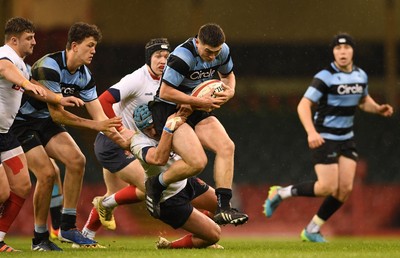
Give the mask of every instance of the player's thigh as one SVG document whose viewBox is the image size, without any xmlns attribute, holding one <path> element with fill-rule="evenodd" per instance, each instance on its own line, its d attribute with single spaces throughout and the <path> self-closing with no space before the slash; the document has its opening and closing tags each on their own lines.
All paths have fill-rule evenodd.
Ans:
<svg viewBox="0 0 400 258">
<path fill-rule="evenodd" d="M 143 192 L 145 191 L 145 185 L 144 187 L 145 177 L 145 173 L 143 168 L 140 163 L 136 158 L 134 161 L 130 163 L 122 169 L 119 171 L 115 173 L 119 178 L 131 185 L 133 185 Z"/>
<path fill-rule="evenodd" d="M 38 180 L 41 181 L 50 179 L 52 183 L 53 183 L 57 175 L 53 164 L 51 161 L 42 145 L 39 145 L 35 147 L 26 152 L 26 157 L 28 162 L 28 166 L 29 168 Z"/>
<path fill-rule="evenodd" d="M 215 152 L 228 148 L 232 151 L 234 147 L 233 141 L 230 138 L 225 129 L 218 119 L 213 116 L 209 116 L 201 121 L 196 125 L 195 130 L 197 136 L 204 147 L 211 150 Z"/>
<path fill-rule="evenodd" d="M 211 187 L 209 187 L 209 189 L 204 193 L 192 200 L 191 202 L 194 207 L 201 210 L 205 210 L 215 213 L 217 205 L 217 199 L 215 194 L 215 190 Z"/>
<path fill-rule="evenodd" d="M 2 162 L 9 183 L 10 191 L 11 191 L 20 196 L 25 198 L 30 192 L 31 188 L 31 184 L 28 170 L 27 161 L 24 153 L 20 154 L 12 157 Z"/>
<path fill-rule="evenodd" d="M 10 189 L 7 176 L 3 166 L 4 165 L 0 164 L 0 204 L 4 203 L 9 197 Z"/>
<path fill-rule="evenodd" d="M 52 137 L 45 147 L 46 152 L 48 153 L 50 157 L 54 158 L 60 161 L 67 166 L 80 166 L 78 167 L 84 166 L 86 161 L 85 157 L 81 151 L 79 147 L 71 136 L 68 132 L 61 132 Z"/>
<path fill-rule="evenodd" d="M 343 191 L 344 193 L 345 194 L 352 191 L 352 188 L 356 171 L 356 168 L 357 164 L 355 160 L 342 156 L 339 159 L 339 192 Z"/>
<path fill-rule="evenodd" d="M 207 157 L 201 144 L 196 134 L 193 130 L 187 123 L 182 125 L 175 131 L 173 139 L 173 149 L 177 154 L 181 156 L 186 163 L 191 166 L 205 166 L 207 162 Z"/>
<path fill-rule="evenodd" d="M 193 209 L 193 211 L 186 222 L 182 227 L 184 229 L 193 234 L 197 237 L 208 241 L 214 243 L 218 242 L 220 238 L 221 230 L 219 226 L 212 220 L 207 216 L 198 210 L 197 209 Z"/>
<path fill-rule="evenodd" d="M 114 173 L 112 173 L 108 170 L 104 168 L 103 169 L 103 176 L 105 184 L 107 188 L 107 191 L 106 196 L 110 195 L 117 192 L 118 191 L 129 185 L 128 183 L 124 181 L 120 178 Z"/>
<path fill-rule="evenodd" d="M 339 177 L 339 168 L 337 163 L 333 163 L 331 164 L 319 164 L 315 165 L 315 171 L 317 175 L 318 181 L 317 179 L 317 184 L 315 190 L 316 194 L 320 193 L 323 195 L 332 193 L 337 191 L 339 182 L 338 183 Z"/>
</svg>

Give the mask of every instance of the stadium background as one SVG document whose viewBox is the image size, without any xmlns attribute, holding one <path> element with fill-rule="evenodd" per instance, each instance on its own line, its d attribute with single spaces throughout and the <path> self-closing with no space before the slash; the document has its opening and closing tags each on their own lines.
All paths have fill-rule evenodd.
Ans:
<svg viewBox="0 0 400 258">
<path fill-rule="evenodd" d="M 144 45 L 150 38 L 163 36 L 168 38 L 173 47 L 197 33 L 199 26 L 207 22 L 217 22 L 224 29 L 234 60 L 237 79 L 237 93 L 235 98 L 216 113 L 236 144 L 235 173 L 235 203 L 251 216 L 248 224 L 240 228 L 225 227 L 223 232 L 242 234 L 298 234 L 320 204 L 320 200 L 292 199 L 284 203 L 271 220 L 266 220 L 261 213 L 261 205 L 271 184 L 286 184 L 314 178 L 304 131 L 297 117 L 296 106 L 314 74 L 327 65 L 332 59 L 331 50 L 328 46 L 332 36 L 342 30 L 353 35 L 357 42 L 355 58 L 357 64 L 367 72 L 370 78 L 370 93 L 378 102 L 390 102 L 396 109 L 399 105 L 399 70 L 400 0 L 342 0 L 332 1 L 310 0 L 303 1 L 289 0 L 251 0 L 245 1 L 229 0 L 157 0 L 139 1 L 120 0 L 116 1 L 96 0 L 0 0 L 0 20 L 2 25 L 11 16 L 22 16 L 30 19 L 37 25 L 35 54 L 26 60 L 31 64 L 44 54 L 64 49 L 69 26 L 77 20 L 97 24 L 103 32 L 103 40 L 98 47 L 91 69 L 96 79 L 99 94 L 127 74 L 144 64 Z M 332 235 L 354 234 L 400 234 L 400 161 L 398 157 L 400 152 L 399 117 L 398 111 L 390 120 L 359 112 L 356 121 L 356 137 L 361 158 L 354 191 L 350 199 L 325 227 L 325 232 Z M 89 212 L 91 199 L 96 195 L 104 193 L 101 168 L 94 157 L 92 147 L 96 132 L 71 128 L 71 133 L 87 157 L 85 181 L 79 212 L 81 226 Z M 118 229 L 115 233 L 102 231 L 105 234 L 149 234 L 169 229 L 148 217 L 142 204 L 117 210 Z M 28 200 L 16 223 L 32 223 L 32 203 Z M 212 153 L 209 164 L 200 177 L 212 185 Z M 31 227 L 14 227 L 14 234 L 31 234 Z M 72 110 L 78 114 L 86 116 L 81 110 Z M 1 29 L 0 38 L 4 36 Z"/>
</svg>

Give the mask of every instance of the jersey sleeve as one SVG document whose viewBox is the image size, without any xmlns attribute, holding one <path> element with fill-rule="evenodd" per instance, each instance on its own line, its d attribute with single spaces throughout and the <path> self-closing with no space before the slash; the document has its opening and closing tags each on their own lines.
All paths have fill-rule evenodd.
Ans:
<svg viewBox="0 0 400 258">
<path fill-rule="evenodd" d="M 220 59 L 221 63 L 221 65 L 218 69 L 218 71 L 222 74 L 226 75 L 232 72 L 233 70 L 233 62 L 232 58 L 230 54 L 230 50 L 227 44 L 225 43 L 224 42 L 220 55 L 216 58 Z"/>
</svg>

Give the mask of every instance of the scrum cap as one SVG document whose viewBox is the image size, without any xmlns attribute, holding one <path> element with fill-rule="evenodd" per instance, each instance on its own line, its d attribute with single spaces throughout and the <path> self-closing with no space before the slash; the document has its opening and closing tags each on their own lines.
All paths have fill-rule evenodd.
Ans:
<svg viewBox="0 0 400 258">
<path fill-rule="evenodd" d="M 165 50 L 171 52 L 170 45 L 167 39 L 165 38 L 154 38 L 156 39 L 152 39 L 146 44 L 145 49 L 145 60 L 146 64 L 150 66 L 151 64 L 151 57 L 153 53 L 159 50 Z"/>
<path fill-rule="evenodd" d="M 346 33 L 340 33 L 336 35 L 335 35 L 332 40 L 331 45 L 332 49 L 333 48 L 338 45 L 343 44 L 347 44 L 351 46 L 354 50 L 355 45 L 355 41 L 354 41 L 353 37 Z"/>
<path fill-rule="evenodd" d="M 134 121 L 138 129 L 142 131 L 153 124 L 152 114 L 150 110 L 149 109 L 147 104 L 141 104 L 143 105 L 139 105 L 134 111 Z"/>
</svg>

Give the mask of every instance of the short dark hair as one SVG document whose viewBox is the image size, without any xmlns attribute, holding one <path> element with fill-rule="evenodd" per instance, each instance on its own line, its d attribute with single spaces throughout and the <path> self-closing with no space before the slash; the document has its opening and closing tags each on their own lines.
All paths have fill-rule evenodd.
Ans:
<svg viewBox="0 0 400 258">
<path fill-rule="evenodd" d="M 15 17 L 8 20 L 5 25 L 5 42 L 6 42 L 13 36 L 19 36 L 23 33 L 26 32 L 31 33 L 35 31 L 35 27 L 31 21 L 25 18 L 19 17 Z"/>
<path fill-rule="evenodd" d="M 75 22 L 70 28 L 68 34 L 68 38 L 66 46 L 67 49 L 70 49 L 71 47 L 72 42 L 77 42 L 78 44 L 82 43 L 85 39 L 89 37 L 93 37 L 98 43 L 100 42 L 102 38 L 102 34 L 99 28 L 95 25 L 88 24 L 83 22 Z"/>
<path fill-rule="evenodd" d="M 217 47 L 221 45 L 225 42 L 225 35 L 221 27 L 218 25 L 214 23 L 207 23 L 209 24 L 202 25 L 199 30 L 198 35 L 198 39 L 204 44 L 206 44 L 212 47 Z"/>
</svg>

